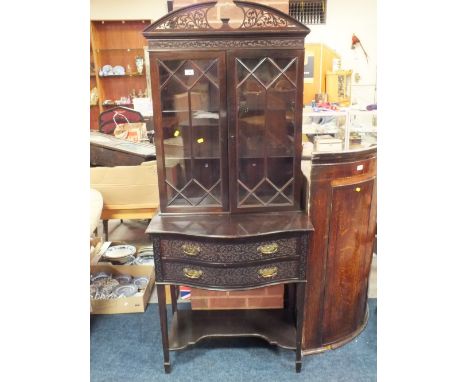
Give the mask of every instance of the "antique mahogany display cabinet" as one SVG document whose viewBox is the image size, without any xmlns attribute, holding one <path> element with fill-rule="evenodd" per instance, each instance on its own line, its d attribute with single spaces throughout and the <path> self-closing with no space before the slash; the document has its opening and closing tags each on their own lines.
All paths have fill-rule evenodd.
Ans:
<svg viewBox="0 0 468 382">
<path fill-rule="evenodd" d="M 147 230 L 153 241 L 163 347 L 165 372 L 170 372 L 169 350 L 180 350 L 206 337 L 241 336 L 258 336 L 278 346 L 296 350 L 296 371 L 300 371 L 302 360 L 302 333 L 307 257 L 313 229 L 303 205 L 306 184 L 300 171 L 304 44 L 304 38 L 310 30 L 289 16 L 273 8 L 254 3 L 234 1 L 226 12 L 215 2 L 201 3 L 174 11 L 150 25 L 143 33 L 148 40 L 156 137 L 160 211 L 152 220 Z M 184 285 L 217 290 L 234 290 L 255 288 L 280 283 L 287 284 L 285 308 L 277 310 L 197 311 L 176 309 L 177 285 Z M 173 317 L 169 334 L 164 289 L 165 284 L 171 285 Z M 227 12 L 232 20 L 223 17 Z"/>
</svg>

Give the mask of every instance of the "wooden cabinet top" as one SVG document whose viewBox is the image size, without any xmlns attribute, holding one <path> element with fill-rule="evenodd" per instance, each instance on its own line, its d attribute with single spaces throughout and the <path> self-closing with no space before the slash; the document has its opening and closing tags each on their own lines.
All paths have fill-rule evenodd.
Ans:
<svg viewBox="0 0 468 382">
<path fill-rule="evenodd" d="M 171 39 L 178 39 L 188 37 L 199 37 L 211 39 L 222 38 L 222 43 L 212 43 L 204 47 L 213 48 L 223 46 L 234 48 L 241 46 L 243 41 L 226 40 L 226 37 L 262 37 L 273 36 L 277 39 L 278 37 L 291 36 L 304 37 L 310 32 L 309 28 L 299 22 L 290 16 L 274 8 L 256 3 L 241 1 L 219 4 L 224 7 L 232 7 L 233 12 L 225 12 L 229 14 L 236 13 L 241 20 L 231 26 L 229 18 L 213 19 L 216 12 L 217 1 L 196 4 L 175 10 L 153 23 L 143 31 L 143 35 L 149 40 L 149 48 L 156 47 L 164 48 L 165 47 L 174 46 L 174 42 L 158 42 L 154 40 Z M 182 40 L 177 43 L 179 48 L 186 47 Z M 250 45 L 262 44 L 262 41 L 251 41 Z M 277 42 L 277 47 L 281 44 Z"/>
<path fill-rule="evenodd" d="M 147 234 L 174 234 L 190 236 L 199 236 L 217 238 L 227 238 L 225 239 L 268 235 L 278 233 L 308 231 L 314 230 L 306 212 L 301 211 L 293 212 L 245 214 L 223 214 L 201 215 L 192 215 L 188 216 L 178 215 L 169 216 L 159 215 L 155 216 L 152 220 L 146 231 Z"/>
</svg>

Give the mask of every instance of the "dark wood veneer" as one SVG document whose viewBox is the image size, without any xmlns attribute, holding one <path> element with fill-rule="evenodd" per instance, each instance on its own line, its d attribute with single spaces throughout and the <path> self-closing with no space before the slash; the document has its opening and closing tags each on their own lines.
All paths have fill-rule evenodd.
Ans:
<svg viewBox="0 0 468 382">
<path fill-rule="evenodd" d="M 359 152 L 342 153 L 338 155 L 322 154 L 312 159 L 311 185 L 309 214 L 314 227 L 314 240 L 310 248 L 307 272 L 306 300 L 303 348 L 306 354 L 312 354 L 343 345 L 360 333 L 367 322 L 367 296 L 368 280 L 372 256 L 372 245 L 376 228 L 376 148 Z M 362 170 L 357 169 L 362 165 Z"/>
<path fill-rule="evenodd" d="M 218 310 L 203 311 L 179 310 L 173 319 L 173 324 L 169 336 L 169 346 L 170 350 L 180 350 L 192 345 L 205 338 L 234 337 L 259 337 L 269 342 L 270 344 L 275 345 L 288 349 L 295 349 L 295 332 L 296 332 L 294 320 L 281 309 L 273 310 L 260 309 L 258 310 L 238 310 L 234 311 Z"/>
<path fill-rule="evenodd" d="M 296 351 L 296 371 L 300 372 L 302 361 L 302 334 L 307 255 L 313 228 L 303 208 L 304 183 L 300 169 L 304 38 L 310 30 L 289 16 L 273 8 L 255 3 L 234 1 L 245 17 L 238 28 L 232 28 L 226 18 L 215 28 L 208 18 L 208 11 L 217 3 L 209 2 L 182 8 L 170 13 L 146 28 L 143 34 L 148 40 L 156 137 L 156 145 L 161 212 L 153 218 L 146 231 L 153 241 L 158 297 L 164 292 L 163 284 L 192 286 L 220 290 L 245 289 L 280 283 L 295 284 L 296 288 L 288 288 L 288 302 L 286 308 L 277 312 L 183 312 L 173 306 L 174 317 L 170 339 L 167 338 L 167 314 L 163 296 L 159 304 L 163 337 L 165 371 L 170 372 L 169 350 L 181 349 L 205 337 L 216 336 L 253 335 Z"/>
</svg>

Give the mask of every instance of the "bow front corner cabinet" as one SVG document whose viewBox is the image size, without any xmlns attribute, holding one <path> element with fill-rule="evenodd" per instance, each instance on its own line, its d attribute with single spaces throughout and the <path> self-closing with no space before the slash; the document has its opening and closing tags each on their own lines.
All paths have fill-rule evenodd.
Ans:
<svg viewBox="0 0 468 382">
<path fill-rule="evenodd" d="M 152 220 L 147 230 L 153 241 L 164 356 L 165 371 L 170 372 L 169 350 L 178 350 L 207 337 L 256 336 L 296 352 L 296 371 L 300 371 L 302 359 L 302 334 L 307 255 L 313 229 L 304 207 L 305 183 L 300 169 L 304 50 L 304 38 L 310 30 L 289 16 L 271 7 L 249 2 L 235 1 L 231 3 L 206 2 L 179 9 L 166 15 L 146 28 L 143 33 L 148 40 L 154 114 L 156 129 L 156 146 L 160 203 L 160 211 Z M 277 310 L 206 311 L 178 310 L 176 302 L 178 284 L 218 290 L 238 290 L 255 288 L 279 283 L 287 284 L 285 308 Z M 174 303 L 172 324 L 168 335 L 164 284 L 170 284 Z M 218 14 L 230 14 L 234 19 L 217 18 Z"/>
</svg>

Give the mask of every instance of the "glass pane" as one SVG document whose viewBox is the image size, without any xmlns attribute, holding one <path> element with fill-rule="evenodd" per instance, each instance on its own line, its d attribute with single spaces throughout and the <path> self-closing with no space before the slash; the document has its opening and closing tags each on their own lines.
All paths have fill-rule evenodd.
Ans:
<svg viewBox="0 0 468 382">
<path fill-rule="evenodd" d="M 237 59 L 237 97 L 238 117 L 237 121 L 238 135 L 238 206 L 244 207 L 248 206 L 293 205 L 293 179 L 296 100 L 297 96 L 296 80 L 297 74 L 297 58 L 282 58 L 260 57 L 261 58 Z"/>
<path fill-rule="evenodd" d="M 314 152 L 339 152 L 345 150 L 345 137 L 347 116 L 345 111 L 320 111 L 318 108 L 304 107 L 303 117 L 302 134 L 308 138 L 303 144 L 303 156 L 311 155 Z"/>
<path fill-rule="evenodd" d="M 193 61 L 188 60 L 183 63 L 177 70 L 174 75 L 179 80 L 189 89 L 200 77 L 202 73 L 196 64 L 194 65 Z"/>
<path fill-rule="evenodd" d="M 176 159 L 172 159 L 165 157 L 166 183 L 166 189 L 168 201 L 168 205 L 172 205 L 174 204 L 181 205 L 185 205 L 189 203 L 184 198 L 180 193 L 180 192 L 188 182 L 191 177 L 191 164 L 190 160 Z"/>
<path fill-rule="evenodd" d="M 281 72 L 271 59 L 268 58 L 261 63 L 261 64 L 253 73 L 258 79 L 262 82 L 265 87 L 269 87 L 271 84 Z"/>
<path fill-rule="evenodd" d="M 350 115 L 349 122 L 350 120 L 349 133 L 349 150 L 355 150 L 363 149 L 377 145 L 377 113 L 373 111 L 353 111 L 349 110 Z"/>
<path fill-rule="evenodd" d="M 268 113 L 267 124 L 268 128 L 266 132 L 267 150 L 268 156 L 293 156 L 294 152 L 295 114 L 295 110 L 296 88 L 283 75 L 268 89 L 267 100 L 267 105 Z"/>
<path fill-rule="evenodd" d="M 244 185 L 250 189 L 252 189 L 262 180 L 264 172 L 264 163 L 263 159 L 241 159 L 239 162 L 239 172 L 240 174 L 239 179 Z"/>
<path fill-rule="evenodd" d="M 281 69 L 286 77 L 287 78 L 291 81 L 293 85 L 296 85 L 297 62 L 296 58 L 293 59 L 289 58 L 275 58 L 274 61 Z"/>
<path fill-rule="evenodd" d="M 166 81 L 164 86 L 161 89 L 161 103 L 163 112 L 174 111 L 187 111 L 188 107 L 187 90 L 185 86 L 173 76 Z"/>
<path fill-rule="evenodd" d="M 249 78 L 243 83 L 238 91 L 238 103 L 239 107 L 238 114 L 238 149 L 240 157 L 244 158 L 249 157 L 263 157 L 265 121 L 265 110 L 266 92 L 263 86 L 254 78 Z"/>
<path fill-rule="evenodd" d="M 219 106 L 220 108 L 217 60 L 174 60 L 161 62 L 160 79 L 165 81 L 161 88 L 163 140 L 164 144 L 166 175 L 166 188 L 168 199 L 168 206 L 221 206 L 221 184 Z"/>
<path fill-rule="evenodd" d="M 194 170 L 193 177 L 200 185 L 204 187 L 208 190 L 212 188 L 220 179 L 220 163 L 219 159 L 199 160 L 199 159 L 194 161 Z"/>
<path fill-rule="evenodd" d="M 268 158 L 268 170 L 267 177 L 276 187 L 280 189 L 284 187 L 293 177 L 293 157 L 287 158 Z"/>
<path fill-rule="evenodd" d="M 215 160 L 170 160 L 166 159 L 165 163 L 166 167 L 166 183 L 168 198 L 168 206 L 181 206 L 185 205 L 194 206 L 200 205 L 207 206 L 221 206 L 221 196 L 220 163 L 219 159 Z"/>
</svg>

